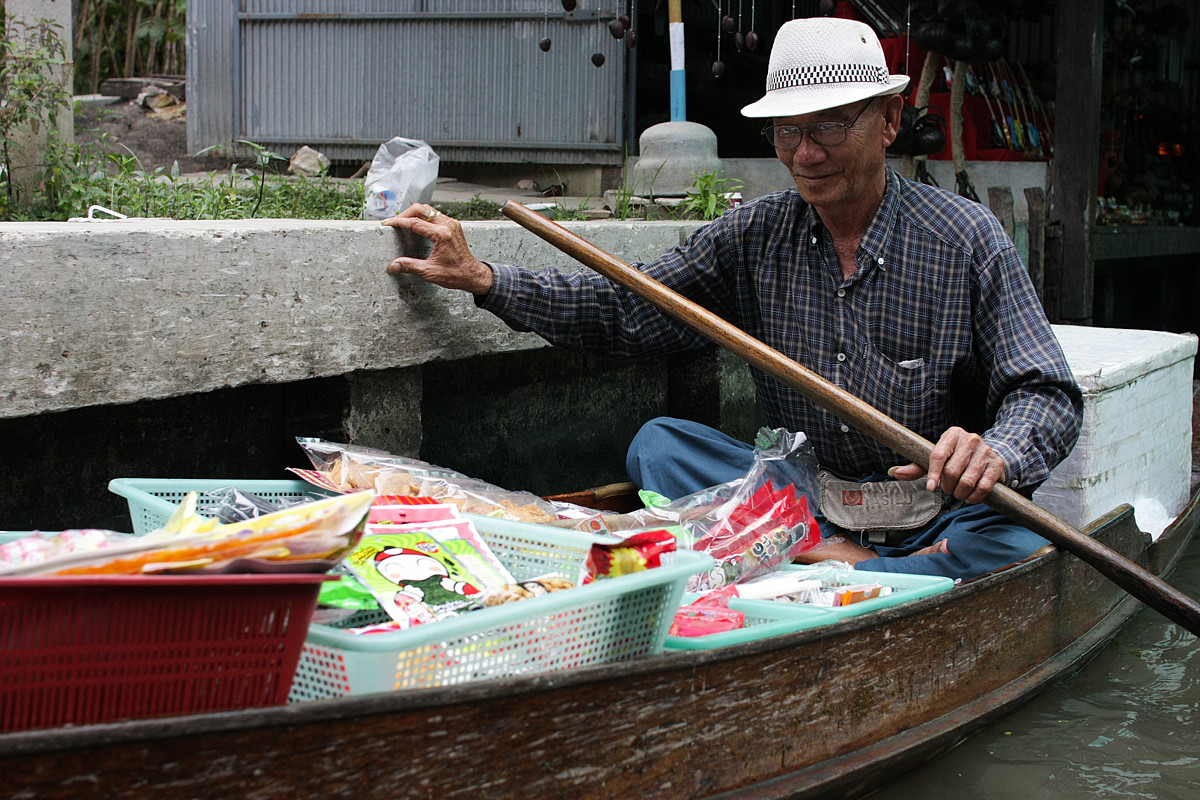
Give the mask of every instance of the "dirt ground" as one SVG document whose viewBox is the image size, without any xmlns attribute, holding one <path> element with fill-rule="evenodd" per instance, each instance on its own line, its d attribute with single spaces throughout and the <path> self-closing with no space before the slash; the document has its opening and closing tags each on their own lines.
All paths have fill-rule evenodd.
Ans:
<svg viewBox="0 0 1200 800">
<path fill-rule="evenodd" d="M 188 153 L 185 116 L 179 116 L 172 119 L 164 119 L 131 101 L 122 100 L 113 104 L 102 106 L 84 106 L 75 116 L 75 137 L 77 144 L 100 141 L 103 133 L 108 135 L 104 148 L 111 152 L 132 152 L 139 160 L 145 170 L 151 172 L 160 167 L 168 169 L 178 160 L 182 173 L 218 171 L 229 167 L 228 159 L 213 154 L 197 158 Z"/>
</svg>

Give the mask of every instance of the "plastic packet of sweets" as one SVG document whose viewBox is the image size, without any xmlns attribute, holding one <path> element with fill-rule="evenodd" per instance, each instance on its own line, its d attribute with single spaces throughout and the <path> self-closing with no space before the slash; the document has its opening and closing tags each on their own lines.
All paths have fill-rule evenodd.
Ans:
<svg viewBox="0 0 1200 800">
<path fill-rule="evenodd" d="M 676 538 L 668 530 L 655 530 L 637 533 L 619 542 L 593 544 L 586 559 L 579 584 L 587 584 L 599 579 L 611 578 L 657 567 L 670 561 L 671 555 L 677 548 Z"/>
<path fill-rule="evenodd" d="M 484 587 L 455 557 L 427 533 L 413 532 L 365 536 L 344 563 L 376 597 L 381 607 L 394 619 L 402 624 L 416 625 L 454 614 L 471 605 Z"/>
</svg>

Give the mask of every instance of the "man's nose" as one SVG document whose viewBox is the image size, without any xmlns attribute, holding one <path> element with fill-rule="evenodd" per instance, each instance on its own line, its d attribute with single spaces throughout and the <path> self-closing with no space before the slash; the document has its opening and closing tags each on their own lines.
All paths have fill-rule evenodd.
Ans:
<svg viewBox="0 0 1200 800">
<path fill-rule="evenodd" d="M 808 132 L 805 132 L 802 139 L 793 150 L 791 158 L 792 162 L 800 162 L 807 163 L 819 160 L 823 158 L 827 155 L 827 151 L 821 146 L 815 143 Z"/>
</svg>

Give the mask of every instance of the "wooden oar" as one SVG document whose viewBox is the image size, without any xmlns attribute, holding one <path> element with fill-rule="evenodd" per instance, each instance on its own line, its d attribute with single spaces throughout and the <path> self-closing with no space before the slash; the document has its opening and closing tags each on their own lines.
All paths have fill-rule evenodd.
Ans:
<svg viewBox="0 0 1200 800">
<path fill-rule="evenodd" d="M 900 455 L 927 468 L 933 443 L 711 312 L 624 263 L 589 242 L 510 199 L 502 208 L 503 214 L 578 261 L 657 306 L 664 311 L 846 421 Z M 996 484 L 986 501 L 989 506 L 1036 532 L 1060 548 L 1078 556 L 1126 592 L 1193 633 L 1200 636 L 1200 605 L 1145 569 L 1084 534 L 1007 486 Z"/>
</svg>

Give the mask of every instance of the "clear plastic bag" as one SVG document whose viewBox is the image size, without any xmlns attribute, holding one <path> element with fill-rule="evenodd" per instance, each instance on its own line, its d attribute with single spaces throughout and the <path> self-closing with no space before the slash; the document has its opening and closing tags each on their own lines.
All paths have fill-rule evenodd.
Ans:
<svg viewBox="0 0 1200 800">
<path fill-rule="evenodd" d="M 297 441 L 304 450 L 314 468 L 340 490 L 371 489 L 381 496 L 401 496 L 431 498 L 440 503 L 450 504 L 463 512 L 528 522 L 547 523 L 557 520 L 561 504 L 549 502 L 529 492 L 508 490 L 458 472 L 415 459 L 388 454 L 384 451 L 310 438 L 298 438 Z"/>
<path fill-rule="evenodd" d="M 425 141 L 396 137 L 380 145 L 369 169 L 365 181 L 364 219 L 386 219 L 395 216 L 416 202 L 430 203 L 438 174 L 439 157 Z"/>
<path fill-rule="evenodd" d="M 711 571 L 688 580 L 687 591 L 701 591 L 744 581 L 773 569 L 820 542 L 820 535 L 809 501 L 817 502 L 817 459 L 805 434 L 764 428 L 757 434 L 754 466 L 745 476 L 675 500 L 669 504 L 623 515 L 622 523 L 637 526 L 676 524 L 681 527 L 680 546 L 711 554 L 717 562 Z"/>
</svg>

